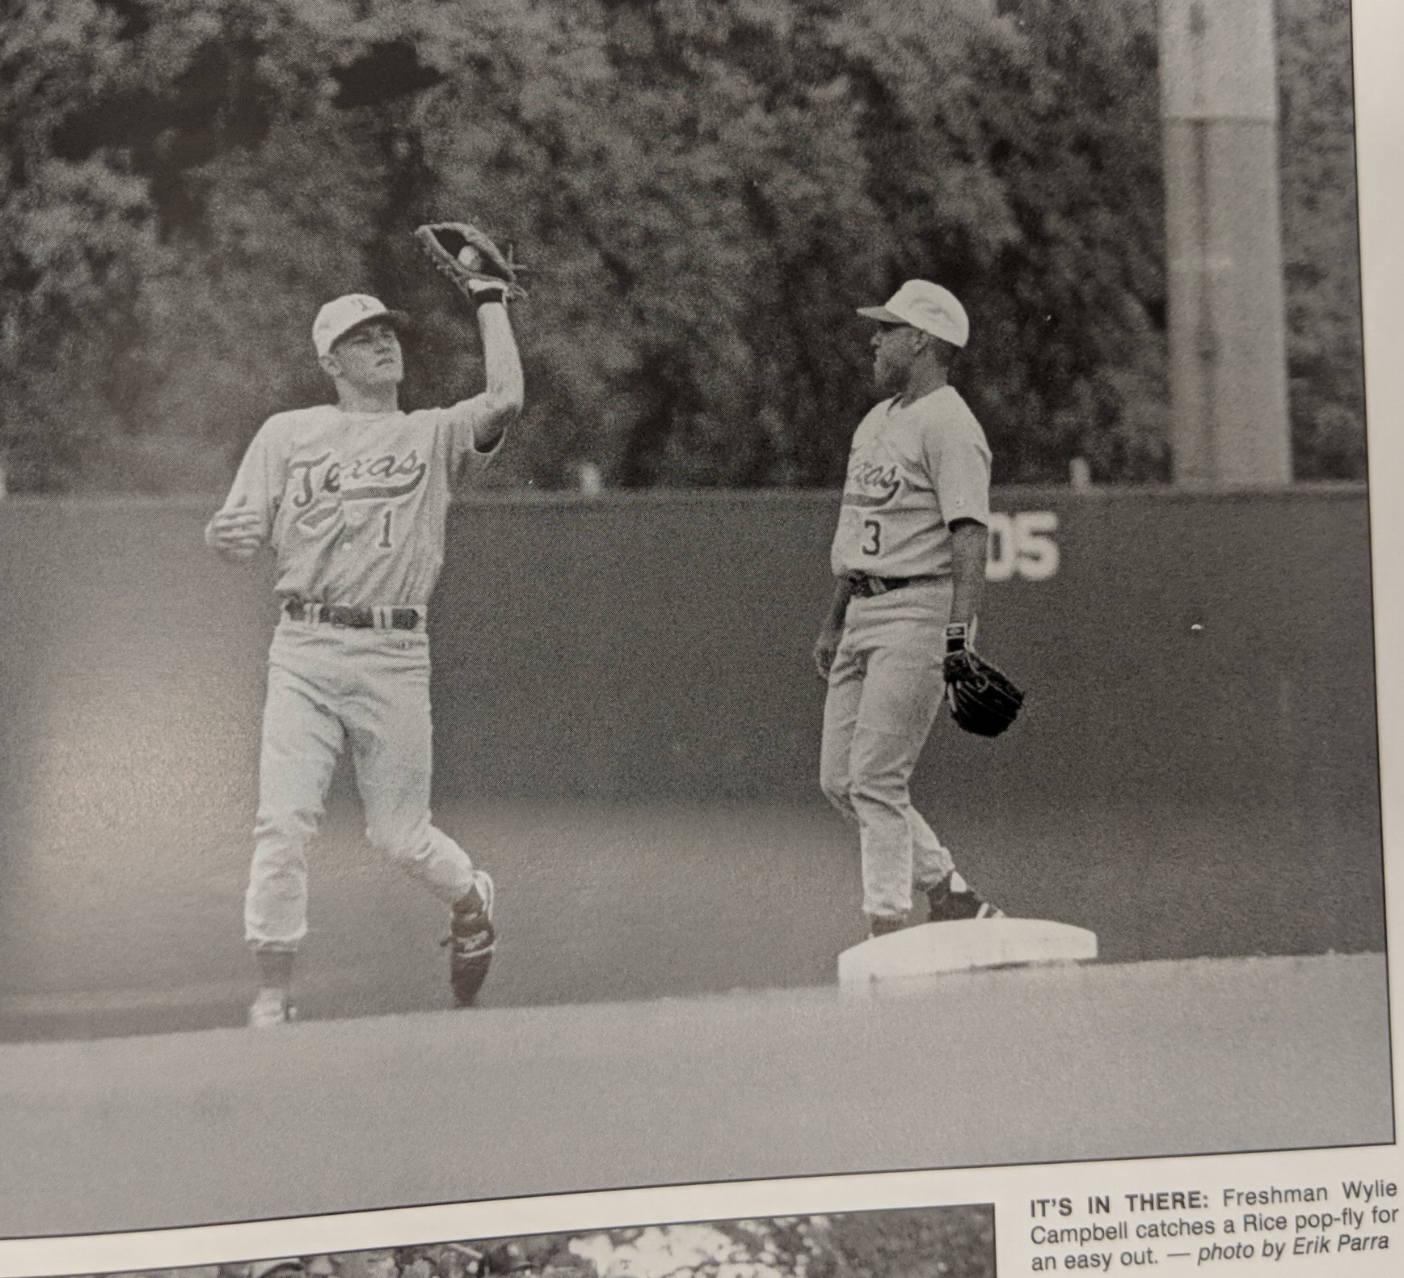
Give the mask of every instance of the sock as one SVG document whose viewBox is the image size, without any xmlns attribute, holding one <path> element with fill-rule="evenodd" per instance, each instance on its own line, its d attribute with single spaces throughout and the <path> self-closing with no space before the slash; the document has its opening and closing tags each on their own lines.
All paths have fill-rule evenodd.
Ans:
<svg viewBox="0 0 1404 1278">
<path fill-rule="evenodd" d="M 261 983 L 264 988 L 278 989 L 286 991 L 291 985 L 295 956 L 295 952 L 288 950 L 260 949 L 255 952 Z"/>
</svg>

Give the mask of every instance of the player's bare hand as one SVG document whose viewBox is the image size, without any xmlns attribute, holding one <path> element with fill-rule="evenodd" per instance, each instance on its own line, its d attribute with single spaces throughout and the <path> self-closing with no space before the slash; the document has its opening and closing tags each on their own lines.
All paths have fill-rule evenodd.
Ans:
<svg viewBox="0 0 1404 1278">
<path fill-rule="evenodd" d="M 206 544 L 226 559 L 241 562 L 251 559 L 263 544 L 262 515 L 256 510 L 238 508 L 219 512 L 212 518 L 205 531 Z"/>
<path fill-rule="evenodd" d="M 827 626 L 820 634 L 814 646 L 813 657 L 816 670 L 820 678 L 827 680 L 838 650 L 842 635 L 842 631 Z"/>
</svg>

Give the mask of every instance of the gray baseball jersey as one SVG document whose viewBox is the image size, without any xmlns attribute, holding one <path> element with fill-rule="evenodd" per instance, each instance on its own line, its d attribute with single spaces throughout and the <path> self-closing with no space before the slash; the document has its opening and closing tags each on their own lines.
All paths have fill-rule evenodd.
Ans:
<svg viewBox="0 0 1404 1278">
<path fill-rule="evenodd" d="M 988 525 L 991 454 L 982 429 L 961 395 L 949 385 L 903 407 L 896 398 L 883 401 L 868 412 L 856 431 L 851 448 L 840 516 L 832 545 L 831 567 L 835 577 L 861 573 L 885 577 L 949 576 L 950 570 L 950 522 L 969 518 Z"/>
<path fill-rule="evenodd" d="M 322 603 L 367 606 L 427 605 L 443 562 L 445 521 L 452 484 L 465 462 L 483 466 L 497 451 L 477 449 L 474 435 L 487 413 L 480 396 L 447 408 L 385 413 L 351 413 L 331 404 L 276 414 L 264 423 L 247 450 L 223 509 L 254 509 L 262 515 L 261 531 L 277 554 L 277 595 Z"/>
</svg>

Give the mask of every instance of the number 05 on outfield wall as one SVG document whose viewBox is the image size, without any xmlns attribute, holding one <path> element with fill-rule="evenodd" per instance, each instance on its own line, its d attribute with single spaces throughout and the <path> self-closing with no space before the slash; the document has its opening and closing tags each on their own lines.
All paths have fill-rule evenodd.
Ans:
<svg viewBox="0 0 1404 1278">
<path fill-rule="evenodd" d="M 989 524 L 989 543 L 986 576 L 989 581 L 1005 581 L 1016 575 L 1034 581 L 1051 579 L 1057 572 L 1060 560 L 1058 544 L 1052 539 L 1058 528 L 1057 513 L 1049 511 L 1013 513 L 991 513 Z"/>
</svg>

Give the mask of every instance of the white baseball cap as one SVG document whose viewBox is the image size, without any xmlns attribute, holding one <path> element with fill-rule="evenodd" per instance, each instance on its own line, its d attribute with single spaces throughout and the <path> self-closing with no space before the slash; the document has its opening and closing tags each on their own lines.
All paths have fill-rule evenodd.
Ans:
<svg viewBox="0 0 1404 1278">
<path fill-rule="evenodd" d="M 963 306 L 949 290 L 925 280 L 908 280 L 883 306 L 858 308 L 859 315 L 886 323 L 906 324 L 933 335 L 957 347 L 965 347 L 969 336 L 969 321 Z"/>
<path fill-rule="evenodd" d="M 408 323 L 408 316 L 403 312 L 390 310 L 377 298 L 367 294 L 354 293 L 341 296 L 325 304 L 318 313 L 311 332 L 318 357 L 327 355 L 336 342 L 354 328 L 376 319 L 385 318 L 398 328 Z"/>
</svg>

